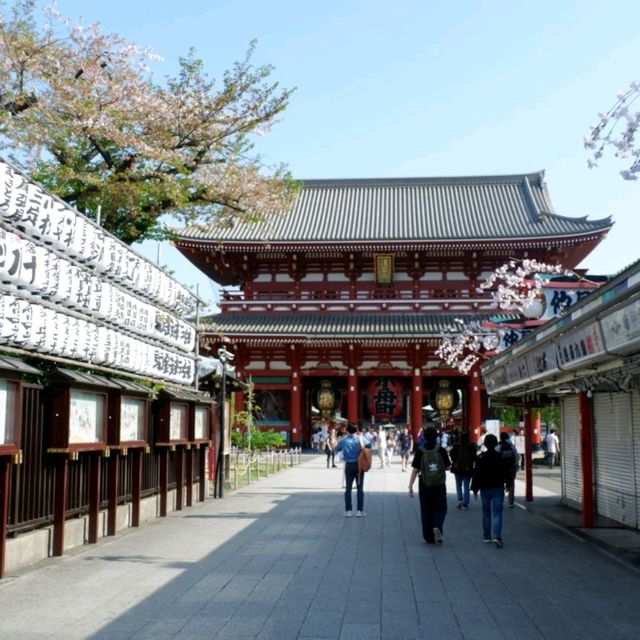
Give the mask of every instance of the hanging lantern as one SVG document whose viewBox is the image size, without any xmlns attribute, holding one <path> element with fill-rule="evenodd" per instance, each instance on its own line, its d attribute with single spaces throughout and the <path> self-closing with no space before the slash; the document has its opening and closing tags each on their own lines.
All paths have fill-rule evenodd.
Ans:
<svg viewBox="0 0 640 640">
<path fill-rule="evenodd" d="M 392 420 L 398 417 L 402 410 L 402 388 L 399 382 L 391 378 L 384 377 L 371 380 L 369 384 L 368 395 L 368 402 L 370 414 L 378 420 Z"/>
<path fill-rule="evenodd" d="M 544 291 L 539 290 L 536 293 L 532 301 L 523 309 L 522 314 L 529 319 L 539 319 L 543 317 L 547 308 L 547 303 Z"/>
<path fill-rule="evenodd" d="M 458 403 L 458 395 L 456 391 L 450 387 L 450 382 L 447 380 L 440 380 L 437 387 L 432 390 L 430 396 L 430 400 L 431 406 L 437 410 L 441 417 L 445 418 L 449 416 L 456 407 Z"/>
<path fill-rule="evenodd" d="M 333 387 L 331 381 L 328 380 L 324 380 L 320 383 L 320 387 L 315 390 L 313 396 L 312 401 L 319 411 L 321 416 L 328 418 L 332 417 L 336 408 L 340 405 L 340 400 L 339 394 Z"/>
</svg>

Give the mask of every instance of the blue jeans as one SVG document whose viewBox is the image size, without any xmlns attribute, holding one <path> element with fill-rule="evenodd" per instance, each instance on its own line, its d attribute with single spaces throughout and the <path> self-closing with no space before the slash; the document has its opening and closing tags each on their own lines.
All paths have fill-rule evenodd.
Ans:
<svg viewBox="0 0 640 640">
<path fill-rule="evenodd" d="M 464 506 L 468 506 L 470 501 L 470 483 L 471 477 L 466 475 L 456 474 L 455 475 L 457 496 L 458 502 L 462 502 Z"/>
<path fill-rule="evenodd" d="M 502 539 L 503 506 L 504 502 L 504 487 L 492 487 L 490 488 L 484 488 L 480 490 L 482 505 L 482 516 L 483 534 L 485 539 Z"/>
<path fill-rule="evenodd" d="M 364 497 L 363 483 L 364 477 L 364 473 L 359 471 L 357 462 L 345 462 L 345 511 L 352 511 L 352 487 L 355 480 L 357 488 L 357 511 L 363 511 Z"/>
</svg>

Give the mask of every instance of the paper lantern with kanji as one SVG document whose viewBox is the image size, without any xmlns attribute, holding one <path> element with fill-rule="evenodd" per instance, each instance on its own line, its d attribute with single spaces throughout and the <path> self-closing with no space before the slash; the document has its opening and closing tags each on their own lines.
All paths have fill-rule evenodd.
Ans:
<svg viewBox="0 0 640 640">
<path fill-rule="evenodd" d="M 374 379 L 369 383 L 368 396 L 369 412 L 378 420 L 392 420 L 398 417 L 402 410 L 402 386 L 398 381 L 392 378 L 383 377 Z"/>
</svg>

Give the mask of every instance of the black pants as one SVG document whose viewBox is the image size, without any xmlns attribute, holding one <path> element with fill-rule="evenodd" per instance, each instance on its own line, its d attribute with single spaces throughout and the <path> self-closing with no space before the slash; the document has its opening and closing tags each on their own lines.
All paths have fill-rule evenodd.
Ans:
<svg viewBox="0 0 640 640">
<path fill-rule="evenodd" d="M 335 451 L 325 447 L 325 451 L 327 458 L 327 467 L 329 467 L 331 462 L 331 466 L 335 466 Z"/>
<path fill-rule="evenodd" d="M 428 543 L 435 543 L 433 529 L 436 528 L 443 532 L 444 521 L 447 513 L 446 484 L 438 485 L 434 487 L 426 487 L 423 482 L 419 479 L 419 496 L 423 538 Z"/>
</svg>

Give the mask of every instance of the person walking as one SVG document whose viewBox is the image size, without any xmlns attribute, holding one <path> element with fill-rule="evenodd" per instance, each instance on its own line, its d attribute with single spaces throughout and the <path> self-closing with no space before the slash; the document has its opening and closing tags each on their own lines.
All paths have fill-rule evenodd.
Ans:
<svg viewBox="0 0 640 640">
<path fill-rule="evenodd" d="M 406 426 L 398 437 L 398 444 L 401 457 L 401 468 L 402 472 L 406 472 L 408 467 L 410 454 L 413 452 L 413 439 Z"/>
<path fill-rule="evenodd" d="M 378 435 L 377 439 L 378 453 L 381 463 L 381 468 L 385 468 L 385 466 L 388 466 L 386 461 L 387 445 L 387 435 L 385 430 L 381 425 L 378 429 Z"/>
<path fill-rule="evenodd" d="M 335 428 L 331 427 L 329 430 L 325 444 L 325 451 L 327 458 L 327 468 L 329 468 L 331 462 L 331 467 L 336 468 L 337 466 L 335 463 L 335 452 L 337 445 L 337 437 Z"/>
<path fill-rule="evenodd" d="M 482 524 L 484 541 L 488 543 L 493 542 L 497 548 L 503 548 L 503 539 L 502 535 L 503 521 L 504 492 L 509 483 L 510 473 L 500 453 L 496 449 L 498 441 L 494 434 L 488 433 L 484 439 L 485 452 L 481 453 L 476 462 L 471 483 L 471 489 L 476 500 L 480 491 L 482 504 Z"/>
<path fill-rule="evenodd" d="M 500 453 L 509 472 L 509 482 L 507 488 L 509 509 L 515 507 L 514 493 L 516 476 L 519 468 L 519 455 L 507 432 L 501 432 L 499 443 L 495 449 Z"/>
<path fill-rule="evenodd" d="M 526 449 L 524 429 L 520 429 L 515 435 L 514 440 L 515 447 L 518 454 L 520 458 L 519 461 L 519 469 L 524 471 L 525 465 L 525 457 Z"/>
<path fill-rule="evenodd" d="M 451 465 L 447 451 L 438 444 L 438 435 L 435 427 L 426 427 L 424 431 L 424 445 L 415 449 L 408 489 L 410 498 L 414 496 L 413 486 L 416 478 L 420 476 L 419 489 L 420 510 L 423 538 L 427 544 L 442 544 L 443 540 L 444 524 L 447 512 L 446 483 L 446 471 Z"/>
<path fill-rule="evenodd" d="M 358 467 L 358 458 L 362 447 L 371 448 L 371 444 L 366 442 L 361 436 L 357 435 L 357 429 L 355 425 L 349 424 L 347 428 L 348 435 L 341 439 L 337 444 L 335 451 L 337 452 L 341 451 L 345 462 L 345 492 L 344 496 L 345 504 L 345 510 L 344 514 L 347 518 L 352 516 L 352 491 L 353 483 L 356 482 L 357 496 L 357 506 L 356 517 L 363 517 L 366 515 L 364 511 L 364 472 L 361 472 Z"/>
<path fill-rule="evenodd" d="M 554 464 L 558 464 L 557 456 L 560 452 L 560 445 L 556 430 L 552 428 L 545 438 L 547 462 L 549 469 L 553 468 Z"/>
<path fill-rule="evenodd" d="M 468 510 L 470 499 L 470 484 L 477 456 L 477 446 L 469 441 L 469 433 L 465 431 L 461 435 L 459 439 L 452 447 L 450 454 L 452 465 L 451 469 L 455 476 L 457 497 L 458 501 L 457 506 L 458 509 Z"/>
</svg>

